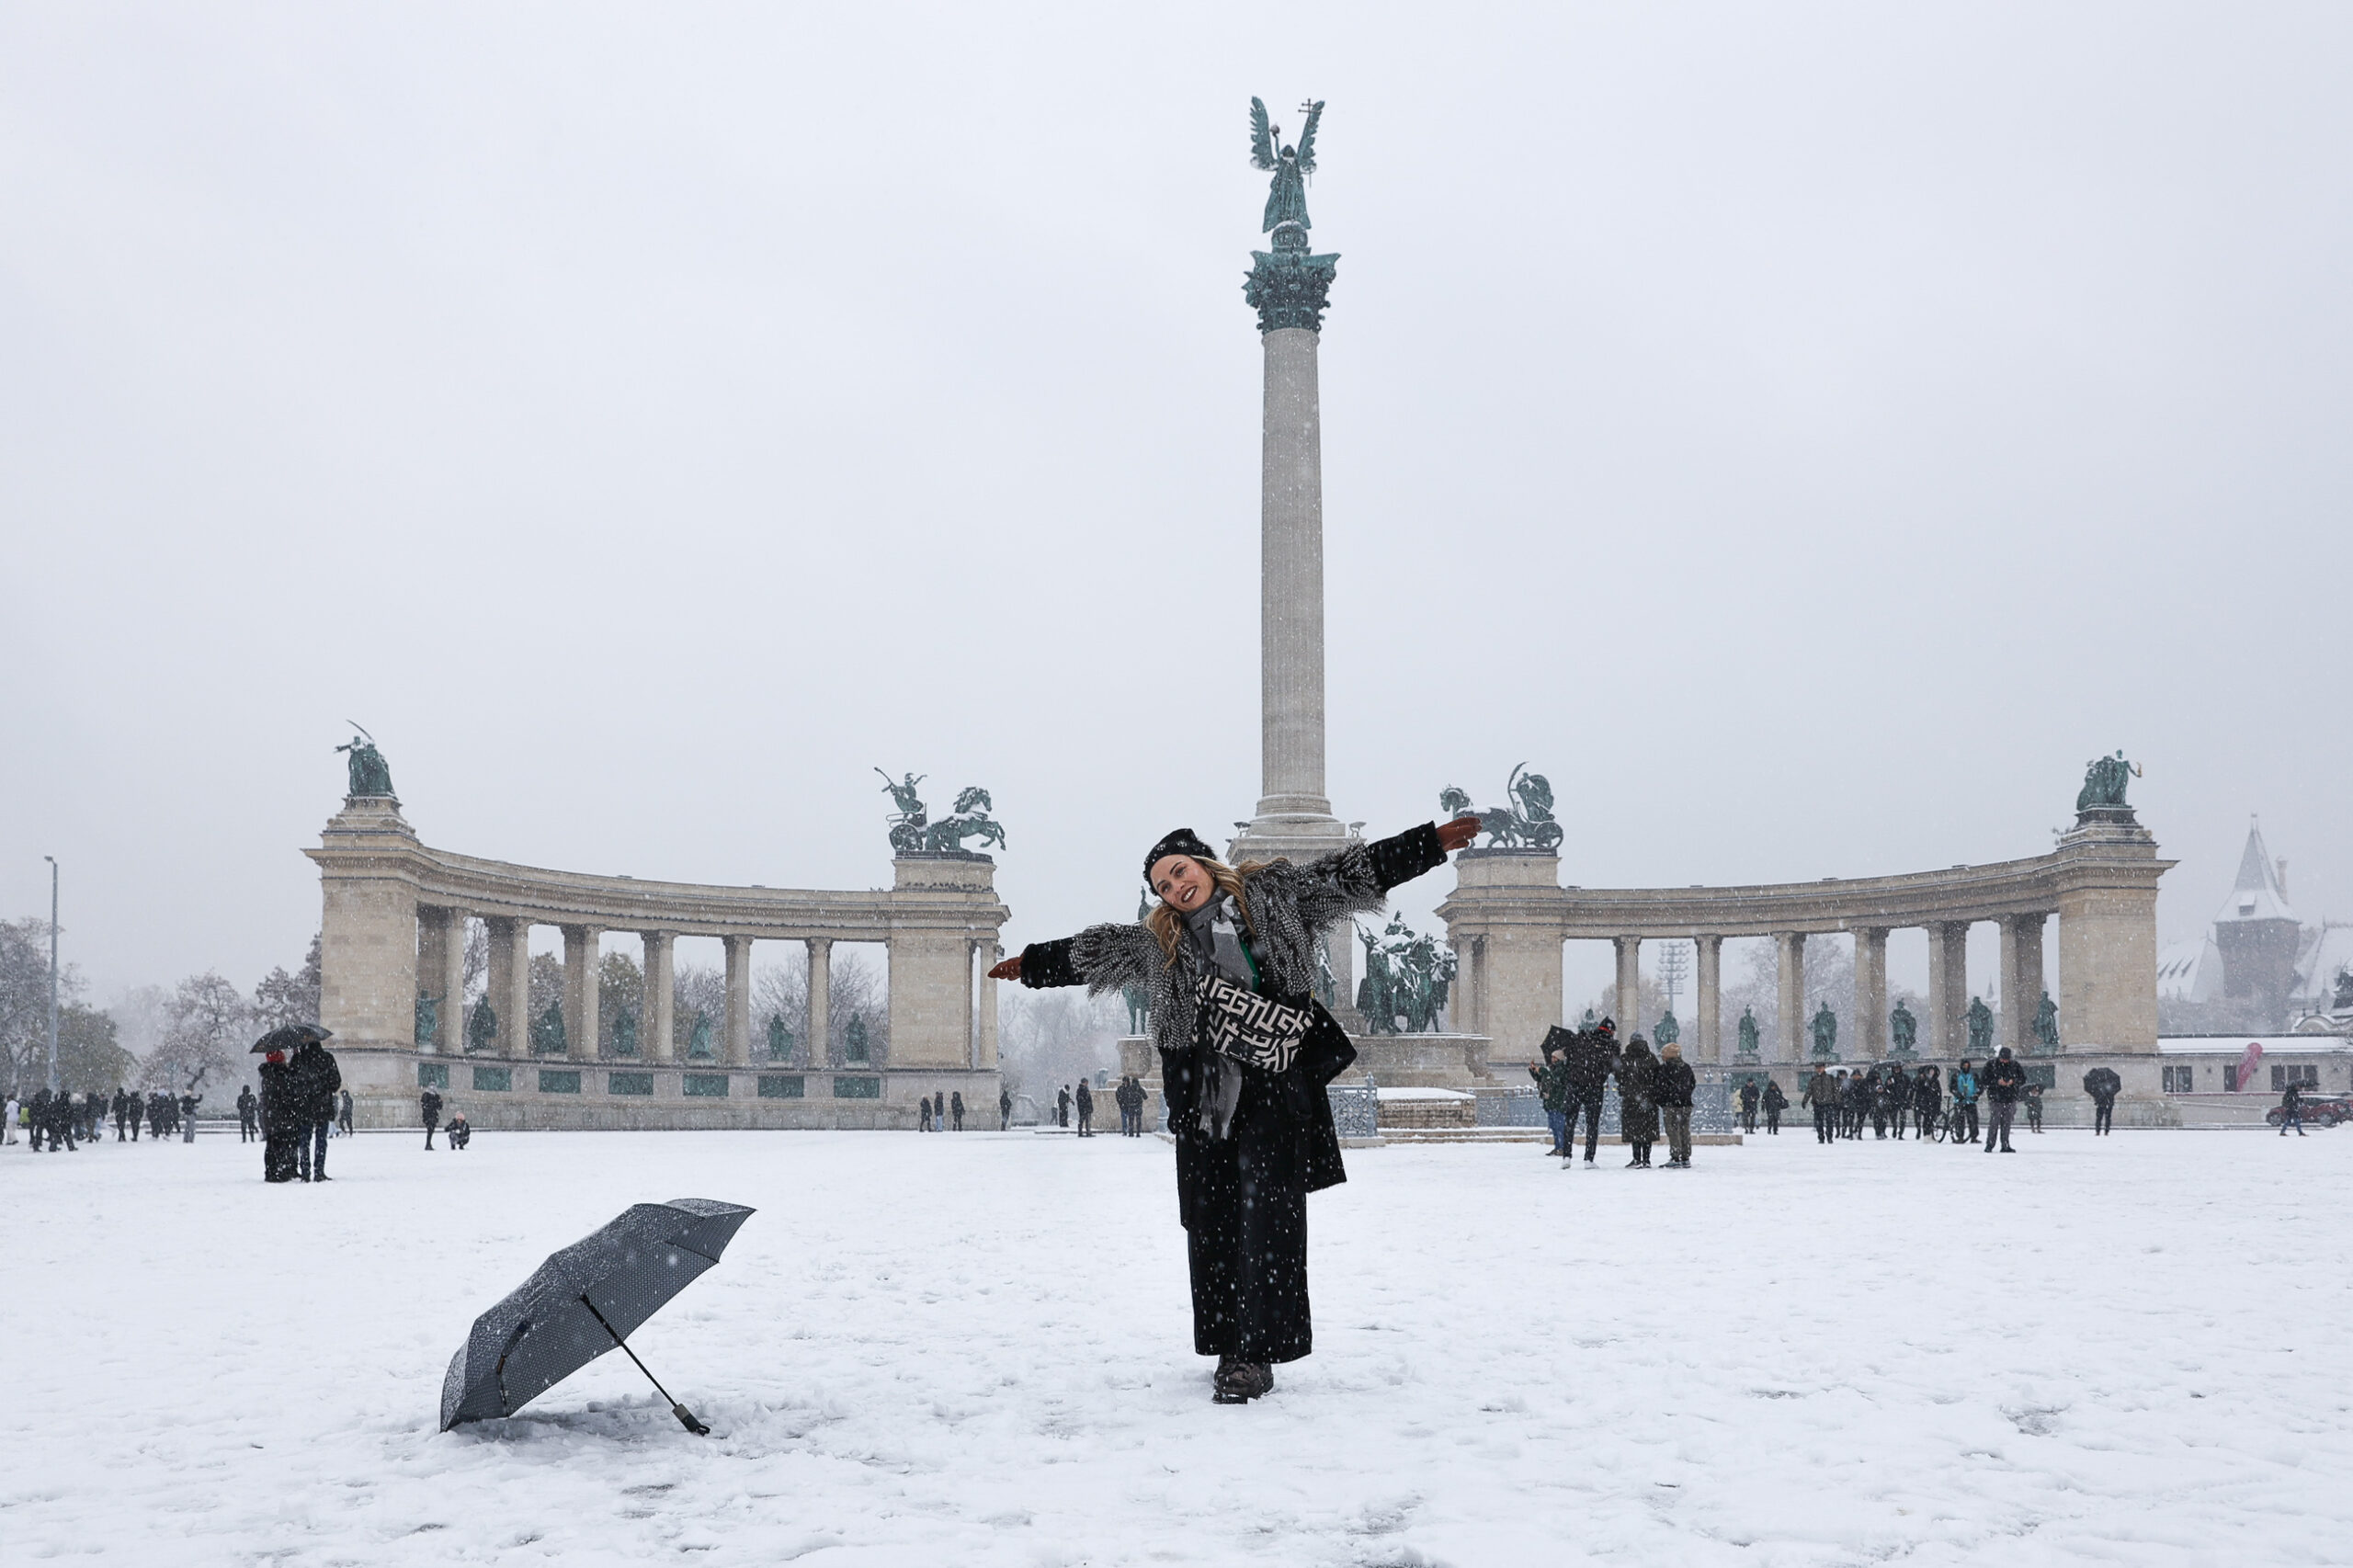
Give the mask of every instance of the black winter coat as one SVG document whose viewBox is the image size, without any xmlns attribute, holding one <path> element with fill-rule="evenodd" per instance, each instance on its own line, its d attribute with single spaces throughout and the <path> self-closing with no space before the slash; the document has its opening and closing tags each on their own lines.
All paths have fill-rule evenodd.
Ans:
<svg viewBox="0 0 2353 1568">
<path fill-rule="evenodd" d="M 1996 1102 L 2013 1102 L 2018 1098 L 2027 1082 L 2027 1074 L 2023 1064 L 2014 1058 L 2005 1060 L 1997 1058 L 1988 1068 L 1984 1075 L 1985 1089 L 1989 1096 Z"/>
<path fill-rule="evenodd" d="M 1631 1142 L 1649 1142 L 1657 1141 L 1660 1124 L 1655 1096 L 1657 1063 L 1647 1052 L 1631 1049 L 1620 1059 L 1617 1073 L 1620 1099 L 1621 1134 Z"/>
<path fill-rule="evenodd" d="M 343 1085 L 335 1055 L 314 1042 L 307 1041 L 296 1049 L 287 1065 L 298 1107 L 298 1119 L 308 1124 L 334 1120 L 336 1111 L 336 1096 Z"/>
<path fill-rule="evenodd" d="M 1679 1060 L 1670 1062 L 1661 1059 L 1654 1069 L 1654 1098 L 1658 1106 L 1688 1108 L 1692 1105 L 1697 1075 L 1689 1064 Z"/>
<path fill-rule="evenodd" d="M 1563 1051 L 1569 1096 L 1578 1100 L 1598 1100 L 1604 1094 L 1617 1064 L 1617 1054 L 1612 1042 L 1593 1032 L 1579 1031 L 1572 1037 Z"/>
<path fill-rule="evenodd" d="M 1788 1097 L 1777 1081 L 1768 1080 L 1763 1092 L 1763 1103 L 1766 1109 L 1772 1111 L 1786 1109 L 1789 1105 Z"/>
<path fill-rule="evenodd" d="M 1279 1186 L 1298 1178 L 1310 1192 L 1345 1181 L 1345 1170 L 1324 1087 L 1355 1061 L 1354 1047 L 1312 991 L 1317 977 L 1317 939 L 1324 928 L 1382 906 L 1388 890 L 1445 862 L 1435 825 L 1429 823 L 1392 838 L 1344 849 L 1301 866 L 1279 859 L 1244 876 L 1252 955 L 1258 967 L 1260 994 L 1310 1010 L 1313 1019 L 1290 1068 L 1279 1075 L 1245 1066 L 1235 1135 L 1249 1130 L 1253 1165 L 1273 1161 L 1266 1175 Z M 1180 1217 L 1188 1230 L 1205 1219 L 1197 1210 L 1211 1184 L 1202 1160 L 1227 1161 L 1232 1153 L 1206 1150 L 1198 1126 L 1203 1074 L 1194 1034 L 1198 960 L 1182 943 L 1172 959 L 1141 923 L 1095 926 L 1071 937 L 1023 949 L 1019 982 L 1030 989 L 1085 983 L 1094 995 L 1140 984 L 1151 1000 L 1151 1031 L 1163 1062 L 1163 1095 L 1176 1142 Z"/>
<path fill-rule="evenodd" d="M 261 1121 L 264 1133 L 274 1136 L 290 1136 L 306 1123 L 292 1064 L 265 1062 L 258 1070 L 261 1085 Z"/>
</svg>

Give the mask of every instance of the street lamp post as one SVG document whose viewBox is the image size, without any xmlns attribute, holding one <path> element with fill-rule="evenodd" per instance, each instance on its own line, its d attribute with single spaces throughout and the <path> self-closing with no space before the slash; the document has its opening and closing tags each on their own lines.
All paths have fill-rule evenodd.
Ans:
<svg viewBox="0 0 2353 1568">
<path fill-rule="evenodd" d="M 58 1060 L 59 1017 L 58 998 L 59 916 L 59 867 L 53 857 L 44 855 L 52 869 L 52 910 L 51 925 L 51 943 L 47 1040 L 47 1087 L 53 1096 L 59 1088 Z"/>
</svg>

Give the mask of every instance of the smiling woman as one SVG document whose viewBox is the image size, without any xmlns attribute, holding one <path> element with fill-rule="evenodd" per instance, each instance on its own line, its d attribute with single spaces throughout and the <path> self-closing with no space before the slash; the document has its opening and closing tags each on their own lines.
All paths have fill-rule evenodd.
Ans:
<svg viewBox="0 0 2353 1568">
<path fill-rule="evenodd" d="M 1144 879 L 1162 901 L 1140 924 L 1094 926 L 1070 938 L 1030 946 L 990 972 L 1033 988 L 1086 984 L 1096 995 L 1134 985 L 1146 990 L 1176 1152 L 1180 1218 L 1188 1233 L 1196 1354 L 1220 1357 L 1212 1389 L 1217 1403 L 1245 1403 L 1272 1390 L 1271 1365 L 1308 1356 L 1313 1343 L 1306 1271 L 1305 1195 L 1346 1179 L 1324 1087 L 1356 1059 L 1353 1045 L 1313 993 L 1318 941 L 1326 926 L 1381 906 L 1389 890 L 1436 867 L 1479 831 L 1475 817 L 1349 847 L 1299 867 L 1285 859 L 1228 867 L 1189 829 L 1177 829 L 1156 843 L 1143 859 Z"/>
</svg>

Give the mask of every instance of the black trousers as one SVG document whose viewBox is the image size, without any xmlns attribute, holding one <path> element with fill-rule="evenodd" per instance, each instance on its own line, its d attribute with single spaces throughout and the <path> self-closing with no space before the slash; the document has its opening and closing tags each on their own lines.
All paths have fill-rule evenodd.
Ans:
<svg viewBox="0 0 2353 1568">
<path fill-rule="evenodd" d="M 1984 1142 L 1988 1152 L 2008 1148 L 2016 1106 L 2016 1101 L 1996 1099 L 1992 1102 L 1990 1121 L 1985 1131 Z"/>
<path fill-rule="evenodd" d="M 1981 1128 L 1976 1101 L 1955 1102 L 1953 1112 L 1956 1121 L 1955 1135 L 1958 1141 L 1972 1142 L 1979 1141 Z"/>
<path fill-rule="evenodd" d="M 1769 1134 L 1777 1135 L 1779 1130 L 1781 1111 L 1777 1108 L 1767 1110 L 1767 1130 Z"/>
<path fill-rule="evenodd" d="M 296 1179 L 296 1150 L 302 1134 L 293 1128 L 267 1131 L 264 1141 L 265 1179 L 270 1182 L 285 1182 Z"/>
<path fill-rule="evenodd" d="M 1839 1114 L 1836 1108 L 1818 1103 L 1813 1108 L 1814 1123 L 1818 1142 L 1825 1144 L 1835 1142 L 1839 1132 Z"/>
<path fill-rule="evenodd" d="M 1756 1108 L 1752 1106 L 1745 1106 L 1741 1112 L 1741 1123 L 1744 1132 L 1755 1133 L 1757 1130 L 1757 1116 Z"/>
<path fill-rule="evenodd" d="M 1589 1162 L 1596 1158 L 1604 1096 L 1597 1093 L 1588 1096 L 1572 1096 L 1567 1105 L 1567 1145 L 1573 1153 L 1575 1144 L 1580 1115 L 1586 1119 L 1586 1142 L 1585 1157 Z"/>
<path fill-rule="evenodd" d="M 2112 1131 L 2113 1099 L 2099 1099 L 2095 1101 L 2095 1135 L 2104 1135 Z"/>
</svg>

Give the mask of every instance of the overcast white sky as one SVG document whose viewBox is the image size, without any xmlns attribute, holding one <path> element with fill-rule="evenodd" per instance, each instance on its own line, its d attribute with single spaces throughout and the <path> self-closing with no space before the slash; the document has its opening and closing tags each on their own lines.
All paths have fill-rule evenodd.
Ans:
<svg viewBox="0 0 2353 1568">
<path fill-rule="evenodd" d="M 1239 290 L 1267 187 L 1246 161 L 1246 99 L 1328 98 L 1311 204 L 1318 245 L 1343 256 L 1323 346 L 1333 799 L 1380 833 L 1427 817 L 1449 781 L 1491 803 L 1522 758 L 1552 778 L 1568 829 L 1563 880 L 1591 886 L 1813 880 L 2042 853 L 2094 754 L 2120 746 L 2147 768 L 2132 797 L 2169 855 L 2165 936 L 2211 917 L 2256 811 L 2303 915 L 2353 916 L 2347 656 L 2353 12 L 2340 6 L 157 6 L 18 3 L 0 9 L 0 627 L 11 699 L 0 759 L 0 914 L 46 914 L 46 852 L 65 864 L 70 954 L 101 987 L 296 962 L 318 916 L 308 844 L 340 801 L 347 717 L 370 726 L 428 843 L 533 865 L 715 881 L 864 888 L 889 880 L 878 766 L 994 790 L 1015 944 L 1133 910 L 1141 849 L 1178 822 L 1216 837 L 1256 799 L 1258 338 Z M 1451 886 L 1442 872 L 1408 891 L 1415 918 Z"/>
</svg>

